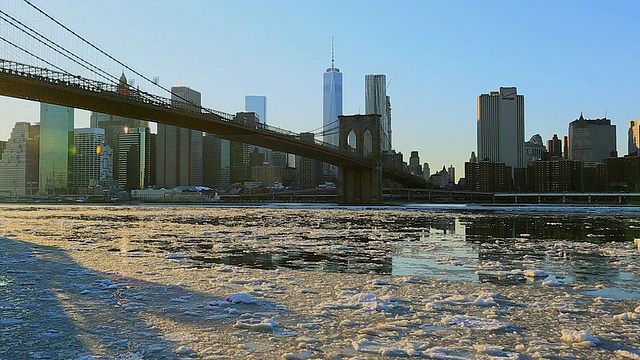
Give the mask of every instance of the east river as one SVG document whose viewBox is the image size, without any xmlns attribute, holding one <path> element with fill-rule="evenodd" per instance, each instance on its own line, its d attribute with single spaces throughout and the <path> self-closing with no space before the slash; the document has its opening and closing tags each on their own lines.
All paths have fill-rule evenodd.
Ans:
<svg viewBox="0 0 640 360">
<path fill-rule="evenodd" d="M 472 359 L 640 359 L 640 207 L 443 206 L 415 205 L 370 208 L 309 205 L 219 206 L 111 206 L 37 205 L 0 205 L 0 359 L 385 359 L 389 358 Z"/>
</svg>

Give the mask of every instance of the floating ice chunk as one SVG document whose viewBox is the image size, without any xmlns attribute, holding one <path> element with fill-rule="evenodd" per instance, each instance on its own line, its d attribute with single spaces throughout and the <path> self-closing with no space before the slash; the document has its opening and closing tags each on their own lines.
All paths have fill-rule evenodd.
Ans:
<svg viewBox="0 0 640 360">
<path fill-rule="evenodd" d="M 543 278 L 548 277 L 548 275 L 545 271 L 541 270 L 537 270 L 527 269 L 529 270 L 524 270 L 524 276 L 526 276 L 528 278 Z"/>
<path fill-rule="evenodd" d="M 302 353 L 286 353 L 282 355 L 282 358 L 286 360 L 302 360 L 307 359 L 314 353 L 310 350 L 308 350 Z"/>
<path fill-rule="evenodd" d="M 625 320 L 633 320 L 638 319 L 640 318 L 639 314 L 632 312 L 624 312 L 626 313 L 616 314 L 618 315 L 613 315 L 613 319 L 616 320 L 624 321 Z"/>
<path fill-rule="evenodd" d="M 508 355 L 509 353 L 504 351 L 502 347 L 499 347 L 481 344 L 474 344 L 473 346 L 477 353 L 490 355 L 493 356 L 499 356 L 503 357 Z"/>
<path fill-rule="evenodd" d="M 547 280 L 542 283 L 543 286 L 552 287 L 560 287 L 564 286 L 564 283 L 556 280 Z"/>
<path fill-rule="evenodd" d="M 174 298 L 170 299 L 170 302 L 177 303 L 186 303 L 190 300 L 180 297 L 182 298 Z"/>
<path fill-rule="evenodd" d="M 640 360 L 640 350 L 636 350 L 632 351 L 628 350 L 616 350 L 615 349 L 614 354 L 621 358 L 623 358 L 635 360 Z"/>
<path fill-rule="evenodd" d="M 321 326 L 321 324 L 313 323 L 301 323 L 297 325 L 297 326 L 302 329 L 312 330 L 316 330 L 320 328 Z"/>
<path fill-rule="evenodd" d="M 247 293 L 232 293 L 234 294 L 229 294 L 224 297 L 223 299 L 228 302 L 230 302 L 236 304 L 242 304 L 240 303 L 249 304 L 253 304 L 257 302 L 251 294 Z"/>
<path fill-rule="evenodd" d="M 188 255 L 180 253 L 171 253 L 166 256 L 167 259 L 183 259 L 188 257 Z"/>
<path fill-rule="evenodd" d="M 182 346 L 176 349 L 176 354 L 181 355 L 189 355 L 194 353 L 195 352 L 191 349 L 185 346 Z"/>
<path fill-rule="evenodd" d="M 486 294 L 482 294 L 477 297 L 475 301 L 474 300 L 472 304 L 474 305 L 486 307 L 494 306 L 498 305 L 494 298 L 495 294 L 487 293 Z"/>
<path fill-rule="evenodd" d="M 579 331 L 564 329 L 560 331 L 562 335 L 560 340 L 566 343 L 571 344 L 575 347 L 591 347 L 597 345 L 600 341 L 599 339 L 594 337 L 590 336 L 586 330 Z"/>
<path fill-rule="evenodd" d="M 458 316 L 446 317 L 441 321 L 447 325 L 455 325 L 470 329 L 476 330 L 480 330 L 495 331 L 504 329 L 509 327 L 510 325 L 507 323 L 491 319 L 486 319 L 472 316 L 456 315 Z"/>
<path fill-rule="evenodd" d="M 255 323 L 245 322 L 238 320 L 234 326 L 235 328 L 251 330 L 256 331 L 270 331 L 274 329 L 274 328 L 278 326 L 277 322 L 271 319 L 263 319 L 260 323 Z"/>
</svg>

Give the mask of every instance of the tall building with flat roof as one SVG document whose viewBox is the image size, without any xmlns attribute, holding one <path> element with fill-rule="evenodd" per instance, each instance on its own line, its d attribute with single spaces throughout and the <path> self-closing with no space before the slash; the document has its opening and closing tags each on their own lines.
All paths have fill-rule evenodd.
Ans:
<svg viewBox="0 0 640 360">
<path fill-rule="evenodd" d="M 158 123 L 157 130 L 156 187 L 172 188 L 178 186 L 191 186 L 202 185 L 202 141 L 203 135 L 202 131 L 192 130 Z M 191 107 L 201 107 L 201 93 L 185 86 L 176 86 L 171 88 L 173 102 L 190 104 Z"/>
<path fill-rule="evenodd" d="M 118 168 L 119 168 L 118 181 L 119 186 L 129 191 L 132 190 L 143 189 L 151 185 L 151 170 L 152 166 L 151 151 L 151 135 L 149 127 L 138 127 L 129 129 L 119 135 Z"/>
<path fill-rule="evenodd" d="M 100 178 L 101 176 L 101 159 L 102 147 L 105 141 L 105 130 L 101 128 L 86 128 L 82 129 L 74 129 L 74 136 L 73 167 L 73 193 L 85 195 L 97 193 L 97 189 L 101 184 Z"/>
<path fill-rule="evenodd" d="M 596 163 L 603 163 L 603 161 L 617 151 L 616 140 L 616 126 L 612 125 L 610 119 L 585 119 L 581 113 L 579 118 L 569 123 L 569 129 L 568 133 L 569 141 L 569 160 L 581 161 L 583 166 L 590 166 Z"/>
<path fill-rule="evenodd" d="M 71 188 L 73 159 L 72 154 L 73 149 L 74 109 L 72 108 L 49 104 L 41 103 L 40 124 L 40 151 L 39 174 L 39 192 L 42 194 L 52 195 L 59 194 L 68 194 Z"/>
<path fill-rule="evenodd" d="M 509 167 L 524 167 L 524 131 L 525 127 L 524 110 L 524 95 L 517 95 L 517 87 L 501 87 L 499 91 L 480 95 L 477 100 L 477 137 L 478 157 L 479 161 L 502 162 Z"/>
<path fill-rule="evenodd" d="M 628 128 L 628 154 L 630 155 L 635 153 L 637 155 L 639 154 L 640 144 L 640 119 L 629 121 Z"/>
<path fill-rule="evenodd" d="M 382 74 L 370 74 L 365 76 L 365 110 L 366 114 L 377 114 L 381 115 L 381 126 L 382 130 L 381 137 L 381 143 L 380 150 L 383 152 L 390 152 L 392 148 L 391 115 L 390 99 L 386 93 L 387 86 L 386 79 L 386 75 Z"/>
<path fill-rule="evenodd" d="M 4 149 L 0 161 L 0 196 L 12 196 L 35 195 L 38 189 L 38 165 L 39 153 L 38 149 L 39 135 L 39 125 L 32 125 L 27 122 L 17 122 L 14 127 Z"/>
<path fill-rule="evenodd" d="M 257 113 L 261 124 L 267 124 L 267 100 L 266 96 L 246 95 L 245 98 L 245 111 Z"/>
</svg>

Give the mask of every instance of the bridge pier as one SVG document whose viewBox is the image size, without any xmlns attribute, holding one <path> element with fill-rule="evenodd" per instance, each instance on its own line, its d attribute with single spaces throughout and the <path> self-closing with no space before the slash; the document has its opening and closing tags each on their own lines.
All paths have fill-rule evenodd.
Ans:
<svg viewBox="0 0 640 360">
<path fill-rule="evenodd" d="M 382 167 L 380 146 L 381 142 L 381 116 L 377 114 L 369 115 L 361 115 L 339 116 L 339 147 L 371 158 L 371 166 L 362 168 L 351 168 L 343 167 L 339 168 L 338 181 L 338 197 L 337 202 L 342 205 L 382 205 Z"/>
</svg>

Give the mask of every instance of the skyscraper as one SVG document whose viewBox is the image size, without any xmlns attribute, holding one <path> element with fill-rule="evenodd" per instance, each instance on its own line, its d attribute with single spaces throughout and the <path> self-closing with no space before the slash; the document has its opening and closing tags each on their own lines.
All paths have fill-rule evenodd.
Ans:
<svg viewBox="0 0 640 360">
<path fill-rule="evenodd" d="M 258 116 L 260 124 L 267 124 L 267 100 L 266 96 L 247 95 L 245 98 L 245 111 L 254 113 Z M 259 151 L 262 155 L 262 161 L 260 161 L 261 165 L 264 161 L 269 161 L 271 155 L 271 151 L 266 148 L 258 147 Z M 252 153 L 255 146 L 250 146 Z"/>
<path fill-rule="evenodd" d="M 392 150 L 391 127 L 391 119 L 390 115 L 391 109 L 389 98 L 386 93 L 387 84 L 386 81 L 386 76 L 383 74 L 370 74 L 365 76 L 365 110 L 366 114 L 377 114 L 381 115 L 381 126 L 382 130 L 381 134 L 382 142 L 380 148 L 382 152 L 388 152 Z"/>
<path fill-rule="evenodd" d="M 629 121 L 628 128 L 628 154 L 634 153 L 639 154 L 640 144 L 640 119 L 636 120 Z"/>
<path fill-rule="evenodd" d="M 568 133 L 569 141 L 569 160 L 581 161 L 583 167 L 592 165 L 596 163 L 602 163 L 604 159 L 610 157 L 612 153 L 617 151 L 616 140 L 616 126 L 612 125 L 610 119 L 585 119 L 581 113 L 579 118 L 569 123 L 569 129 Z"/>
<path fill-rule="evenodd" d="M 339 69 L 335 67 L 335 62 L 333 42 L 332 40 L 332 48 L 331 67 L 327 69 L 323 76 L 323 128 L 326 132 L 323 137 L 323 141 L 331 144 L 337 146 L 339 145 L 339 136 L 338 132 L 333 130 L 338 128 L 338 116 L 343 114 L 343 110 L 342 79 L 342 74 Z"/>
<path fill-rule="evenodd" d="M 554 134 L 552 138 L 553 139 L 548 140 L 547 143 L 547 151 L 549 154 L 550 159 L 557 158 L 561 158 L 562 156 L 562 142 L 563 141 L 558 138 L 557 134 Z"/>
<path fill-rule="evenodd" d="M 477 100 L 477 137 L 478 157 L 479 161 L 501 162 L 512 168 L 525 166 L 524 161 L 524 95 L 518 95 L 516 87 L 501 87 L 499 91 L 480 95 Z"/>
<path fill-rule="evenodd" d="M 199 131 L 167 125 L 158 123 L 157 133 L 156 185 L 159 187 L 172 188 L 176 186 L 202 185 L 202 143 L 203 133 Z M 201 107 L 201 93 L 184 86 L 171 87 L 172 95 L 172 101 L 187 103 L 197 107 Z"/>
<path fill-rule="evenodd" d="M 119 156 L 117 160 L 119 169 L 118 180 L 119 186 L 127 190 L 142 189 L 151 185 L 151 138 L 150 129 L 146 127 L 130 128 L 119 135 Z"/>
<path fill-rule="evenodd" d="M 73 194 L 94 194 L 100 184 L 101 157 L 102 147 L 105 141 L 105 130 L 100 128 L 86 128 L 82 129 L 74 129 L 73 174 Z"/>
<path fill-rule="evenodd" d="M 245 95 L 245 111 L 257 113 L 261 124 L 267 124 L 267 100 L 266 96 Z"/>
<path fill-rule="evenodd" d="M 39 183 L 39 192 L 43 194 L 68 194 L 70 189 L 73 159 L 72 155 L 74 122 L 74 109 L 56 105 L 41 103 L 40 126 L 41 133 L 40 142 Z"/>
<path fill-rule="evenodd" d="M 39 125 L 32 125 L 27 122 L 17 122 L 14 127 L 3 151 L 0 162 L 0 196 L 9 196 L 34 195 L 37 190 L 38 178 L 38 157 Z"/>
</svg>

